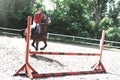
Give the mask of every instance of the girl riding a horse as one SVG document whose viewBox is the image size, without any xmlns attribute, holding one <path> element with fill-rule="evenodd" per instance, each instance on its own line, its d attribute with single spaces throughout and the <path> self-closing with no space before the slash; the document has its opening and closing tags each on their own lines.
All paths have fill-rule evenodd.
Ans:
<svg viewBox="0 0 120 80">
<path fill-rule="evenodd" d="M 37 11 L 34 15 L 33 25 L 32 23 L 31 28 L 31 37 L 35 31 L 35 30 L 39 24 L 39 22 L 40 22 L 42 18 L 42 13 L 41 15 L 42 11 L 42 9 L 43 8 L 39 7 L 38 6 Z"/>
<path fill-rule="evenodd" d="M 41 11 L 42 13 L 42 8 L 39 7 L 37 10 L 38 10 L 34 15 L 33 25 L 32 23 L 31 28 L 31 38 L 33 41 L 31 45 L 35 48 L 36 51 L 38 51 L 38 46 L 40 41 L 43 41 L 45 45 L 41 48 L 40 49 L 40 50 L 44 50 L 47 46 L 46 37 L 47 37 L 46 28 L 47 30 L 47 25 L 50 24 L 51 20 L 50 18 L 46 13 L 42 14 Z M 26 37 L 27 33 L 27 27 L 24 32 L 23 36 Z M 36 46 L 35 44 L 36 42 Z"/>
</svg>

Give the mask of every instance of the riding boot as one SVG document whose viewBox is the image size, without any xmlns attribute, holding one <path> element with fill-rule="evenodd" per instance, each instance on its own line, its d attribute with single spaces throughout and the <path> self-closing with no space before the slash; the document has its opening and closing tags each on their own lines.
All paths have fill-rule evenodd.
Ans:
<svg viewBox="0 0 120 80">
<path fill-rule="evenodd" d="M 34 33 L 38 32 L 37 31 L 37 24 L 34 29 Z"/>
<path fill-rule="evenodd" d="M 35 31 L 35 29 L 34 28 L 31 28 L 31 39 L 33 35 Z"/>
</svg>

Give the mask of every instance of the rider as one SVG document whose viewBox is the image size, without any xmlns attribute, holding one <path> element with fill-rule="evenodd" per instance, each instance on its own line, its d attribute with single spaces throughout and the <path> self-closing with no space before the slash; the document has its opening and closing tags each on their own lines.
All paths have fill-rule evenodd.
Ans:
<svg viewBox="0 0 120 80">
<path fill-rule="evenodd" d="M 41 21 L 42 17 L 42 9 L 39 5 L 37 7 L 37 11 L 34 15 L 33 25 L 32 23 L 31 28 L 31 36 L 35 31 L 35 30 L 37 27 L 39 22 Z"/>
</svg>

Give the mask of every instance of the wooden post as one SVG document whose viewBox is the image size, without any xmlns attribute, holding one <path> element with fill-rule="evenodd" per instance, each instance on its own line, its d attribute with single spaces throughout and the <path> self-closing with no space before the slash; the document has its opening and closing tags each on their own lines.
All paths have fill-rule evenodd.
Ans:
<svg viewBox="0 0 120 80">
<path fill-rule="evenodd" d="M 32 20 L 31 16 L 28 16 L 27 29 L 26 43 L 26 50 L 25 63 L 14 75 L 15 76 L 19 75 L 19 73 L 23 70 L 25 70 L 25 75 L 30 76 L 28 77 L 33 78 L 33 77 L 32 73 L 37 73 L 37 72 L 29 63 L 29 48 L 30 36 L 30 32 L 31 20 Z M 31 71 L 32 71 L 32 72 L 31 73 Z"/>
<path fill-rule="evenodd" d="M 104 29 L 102 32 L 102 36 L 100 42 L 100 62 L 102 59 L 102 55 L 104 44 L 105 31 Z"/>
</svg>

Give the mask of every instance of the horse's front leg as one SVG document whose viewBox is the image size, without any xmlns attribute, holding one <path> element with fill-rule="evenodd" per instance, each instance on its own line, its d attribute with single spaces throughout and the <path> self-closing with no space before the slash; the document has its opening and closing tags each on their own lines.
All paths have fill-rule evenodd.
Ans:
<svg viewBox="0 0 120 80">
<path fill-rule="evenodd" d="M 36 51 L 38 51 L 38 48 L 39 42 L 36 42 Z"/>
<path fill-rule="evenodd" d="M 31 45 L 36 49 L 36 46 L 33 44 L 35 44 L 35 40 L 34 39 Z"/>
<path fill-rule="evenodd" d="M 47 46 L 47 44 L 46 39 L 42 41 L 44 42 L 44 47 L 40 48 L 40 50 L 44 50 Z"/>
</svg>

